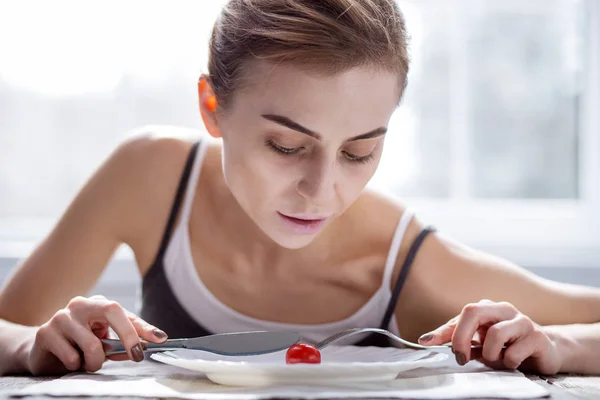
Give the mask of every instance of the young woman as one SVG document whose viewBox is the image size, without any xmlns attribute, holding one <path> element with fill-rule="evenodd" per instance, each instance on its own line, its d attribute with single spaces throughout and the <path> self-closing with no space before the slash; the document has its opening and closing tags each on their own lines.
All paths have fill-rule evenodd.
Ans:
<svg viewBox="0 0 600 400">
<path fill-rule="evenodd" d="M 386 135 L 388 120 L 399 103 L 405 87 L 408 68 L 404 22 L 394 0 L 231 0 L 224 8 L 211 37 L 208 73 L 198 81 L 200 112 L 208 132 L 223 143 L 156 138 L 170 132 L 152 132 L 122 144 L 82 189 L 50 234 L 17 269 L 0 292 L 0 360 L 2 372 L 60 373 L 74 369 L 98 370 L 106 360 L 100 340 L 112 326 L 128 350 L 128 358 L 138 361 L 144 357 L 139 338 L 157 342 L 171 338 L 250 330 L 292 330 L 314 341 L 349 327 L 384 327 L 407 339 L 429 345 L 452 342 L 459 365 L 475 358 L 495 367 L 532 369 L 542 373 L 568 372 L 600 373 L 600 290 L 546 281 L 508 262 L 464 247 L 424 226 L 406 207 L 395 200 L 364 190 L 377 167 Z M 143 298 L 140 318 L 103 297 L 79 298 L 93 286 L 119 244 L 131 246 L 143 281 Z M 473 355 L 469 347 L 473 338 L 483 343 L 483 350 Z M 356 344 L 381 343 L 381 337 L 369 336 Z"/>
</svg>

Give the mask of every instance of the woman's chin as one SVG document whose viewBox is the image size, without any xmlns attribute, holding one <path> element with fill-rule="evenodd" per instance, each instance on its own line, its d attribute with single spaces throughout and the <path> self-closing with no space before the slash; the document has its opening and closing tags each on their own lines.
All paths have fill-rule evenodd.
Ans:
<svg viewBox="0 0 600 400">
<path fill-rule="evenodd" d="M 255 220 L 259 229 L 275 243 L 280 246 L 291 250 L 298 249 L 305 247 L 315 240 L 329 224 L 331 218 L 321 221 L 310 223 L 303 223 L 291 222 L 283 216 L 279 215 L 274 219 L 270 219 L 266 222 L 262 224 L 257 220 Z"/>
<path fill-rule="evenodd" d="M 306 235 L 292 234 L 286 233 L 279 231 L 278 233 L 277 231 L 270 235 L 271 239 L 280 246 L 291 250 L 298 249 L 305 247 L 311 243 L 315 238 L 319 234 Z"/>
</svg>

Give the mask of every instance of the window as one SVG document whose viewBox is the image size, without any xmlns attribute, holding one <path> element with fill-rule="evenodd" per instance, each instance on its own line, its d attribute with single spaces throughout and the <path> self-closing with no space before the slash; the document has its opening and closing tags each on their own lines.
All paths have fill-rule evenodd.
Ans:
<svg viewBox="0 0 600 400">
<path fill-rule="evenodd" d="M 381 165 L 370 186 L 392 193 L 419 213 L 420 218 L 459 240 L 526 265 L 600 265 L 600 125 L 597 113 L 600 108 L 600 2 L 589 0 L 400 0 L 412 38 L 410 83 L 402 105 L 393 116 Z M 174 124 L 201 130 L 194 83 L 206 64 L 206 44 L 213 21 L 223 1 L 160 4 L 109 1 L 84 4 L 78 1 L 34 2 L 38 12 L 31 15 L 32 1 L 0 3 L 0 37 L 14 39 L 0 41 L 0 231 L 0 252 L 24 256 L 48 230 L 84 181 L 131 129 L 146 124 Z"/>
<path fill-rule="evenodd" d="M 436 224 L 441 230 L 474 246 L 499 254 L 526 265 L 600 265 L 600 162 L 600 133 L 597 113 L 599 102 L 598 60 L 600 47 L 599 4 L 594 1 L 562 0 L 544 1 L 457 0 L 453 1 L 408 1 L 403 3 L 412 40 L 412 69 L 405 99 L 390 125 L 391 130 L 381 167 L 371 185 L 399 196 L 407 204 L 419 209 L 424 221 Z"/>
</svg>

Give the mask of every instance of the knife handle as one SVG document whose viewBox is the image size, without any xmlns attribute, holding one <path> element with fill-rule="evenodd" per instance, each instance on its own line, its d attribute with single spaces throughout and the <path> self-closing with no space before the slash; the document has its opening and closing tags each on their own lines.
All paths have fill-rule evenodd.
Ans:
<svg viewBox="0 0 600 400">
<path fill-rule="evenodd" d="M 168 340 L 164 342 L 160 343 L 153 343 L 140 339 L 140 343 L 142 347 L 143 351 L 154 350 L 152 351 L 166 350 L 170 350 L 183 347 L 178 340 Z M 128 353 L 119 339 L 101 339 L 105 353 L 107 356 L 119 354 L 123 354 Z"/>
</svg>

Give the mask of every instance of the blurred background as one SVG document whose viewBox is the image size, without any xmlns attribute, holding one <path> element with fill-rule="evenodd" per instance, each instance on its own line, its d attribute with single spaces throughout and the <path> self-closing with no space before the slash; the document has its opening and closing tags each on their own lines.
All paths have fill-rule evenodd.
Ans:
<svg viewBox="0 0 600 400">
<path fill-rule="evenodd" d="M 416 211 L 423 221 L 437 226 L 442 233 L 520 264 L 541 275 L 559 280 L 600 285 L 600 0 L 400 0 L 411 38 L 410 50 L 412 61 L 408 90 L 402 105 L 393 116 L 380 169 L 369 185 L 392 194 Z M 0 282 L 21 257 L 25 257 L 49 230 L 83 183 L 117 144 L 142 125 L 175 125 L 202 131 L 203 127 L 197 111 L 196 80 L 206 70 L 207 42 L 214 19 L 224 1 L 64 1 L 0 0 Z M 139 280 L 128 249 L 120 249 L 96 290 L 131 307 Z M 196 136 L 195 130 L 181 129 L 181 136 Z"/>
</svg>

